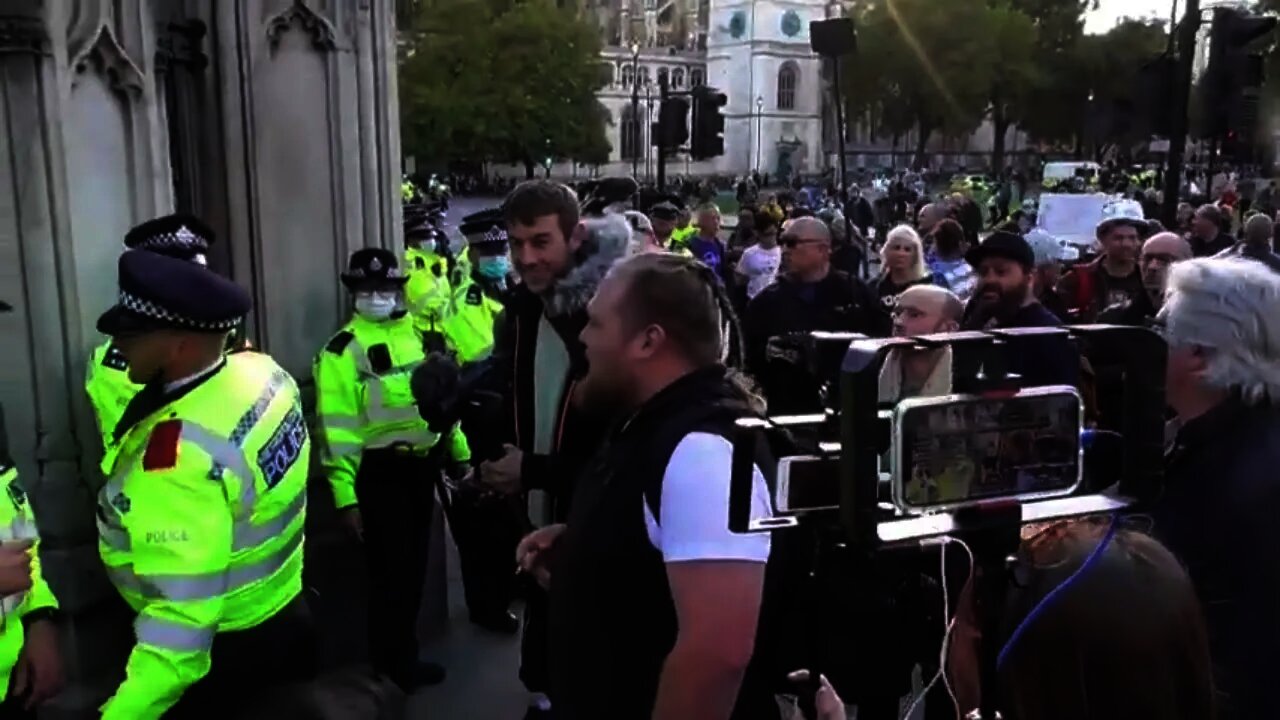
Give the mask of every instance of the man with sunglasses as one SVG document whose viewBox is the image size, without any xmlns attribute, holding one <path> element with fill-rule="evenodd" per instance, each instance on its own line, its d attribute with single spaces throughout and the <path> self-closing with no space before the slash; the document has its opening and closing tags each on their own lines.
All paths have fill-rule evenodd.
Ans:
<svg viewBox="0 0 1280 720">
<path fill-rule="evenodd" d="M 818 218 L 806 217 L 791 221 L 781 237 L 782 265 L 776 282 L 760 291 L 748 304 L 744 318 L 747 369 L 760 382 L 773 414 L 812 412 L 821 408 L 819 388 L 808 372 L 796 366 L 795 359 L 776 349 L 770 350 L 771 340 L 782 336 L 819 331 L 871 332 L 875 322 L 875 297 L 861 280 L 831 267 L 832 238 L 829 228 Z"/>
</svg>

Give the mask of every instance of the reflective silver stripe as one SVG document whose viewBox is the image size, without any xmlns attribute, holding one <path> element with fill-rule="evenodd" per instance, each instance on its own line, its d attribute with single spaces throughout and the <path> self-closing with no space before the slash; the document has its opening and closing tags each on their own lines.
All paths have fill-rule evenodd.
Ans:
<svg viewBox="0 0 1280 720">
<path fill-rule="evenodd" d="M 325 431 L 339 429 L 344 429 L 357 430 L 363 427 L 365 423 L 363 419 L 357 416 L 343 415 L 320 415 L 318 418 L 318 424 L 321 429 Z"/>
<path fill-rule="evenodd" d="M 99 518 L 97 523 L 100 541 L 112 550 L 127 552 L 132 550 L 131 539 L 127 531 L 120 527 L 115 526 Z"/>
<path fill-rule="evenodd" d="M 261 525 L 254 525 L 248 520 L 237 522 L 234 530 L 233 551 L 238 551 L 253 548 L 281 534 L 305 511 L 306 503 L 306 495 L 305 490 L 301 490 L 291 503 L 281 511 L 279 516 Z"/>
<path fill-rule="evenodd" d="M 392 408 L 372 407 L 368 408 L 368 419 L 370 424 L 411 423 L 425 425 L 415 405 L 410 407 Z"/>
<path fill-rule="evenodd" d="M 288 381 L 289 376 L 281 370 L 277 370 L 272 373 L 267 385 L 256 399 L 253 405 L 242 414 L 228 439 L 229 443 L 236 448 L 240 447 L 249 433 L 269 407 L 271 402 Z M 215 463 L 211 476 L 220 480 L 225 465 L 221 463 Z M 245 479 L 252 480 L 252 476 L 241 475 Z"/>
<path fill-rule="evenodd" d="M 178 652 L 207 652 L 211 647 L 217 629 L 209 627 L 196 627 L 150 616 L 140 616 L 135 623 L 135 632 L 138 643 Z"/>
<path fill-rule="evenodd" d="M 194 443 L 211 456 L 214 461 L 214 479 L 221 479 L 220 468 L 230 469 L 240 478 L 241 492 L 239 501 L 242 514 L 250 512 L 256 499 L 256 477 L 253 473 L 242 449 L 229 441 L 220 437 L 210 430 L 190 421 L 182 421 L 182 440 Z"/>
<path fill-rule="evenodd" d="M 336 442 L 330 441 L 324 443 L 328 456 L 333 459 L 355 455 L 359 455 L 365 447 L 363 443 L 348 441 L 340 441 Z"/>
<path fill-rule="evenodd" d="M 283 567 L 295 551 L 301 546 L 304 534 L 300 528 L 286 544 L 274 552 L 252 564 L 216 573 L 150 575 L 140 576 L 135 573 L 130 565 L 107 567 L 108 573 L 117 587 L 151 599 L 163 599 L 173 601 L 195 601 L 216 598 L 252 583 L 269 577 Z"/>
</svg>

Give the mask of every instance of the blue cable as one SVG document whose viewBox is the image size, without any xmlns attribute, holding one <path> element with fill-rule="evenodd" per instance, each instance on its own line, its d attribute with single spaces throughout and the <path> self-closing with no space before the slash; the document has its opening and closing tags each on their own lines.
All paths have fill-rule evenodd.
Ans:
<svg viewBox="0 0 1280 720">
<path fill-rule="evenodd" d="M 1082 565 L 1066 580 L 1044 597 L 1037 606 L 1033 608 L 1017 627 L 999 653 L 997 659 L 997 669 L 1003 668 L 1009 653 L 1018 640 L 1030 625 L 1039 617 L 1054 600 L 1068 589 L 1086 572 L 1097 563 L 1115 535 L 1118 527 L 1118 520 L 1113 516 L 1107 533 Z"/>
</svg>

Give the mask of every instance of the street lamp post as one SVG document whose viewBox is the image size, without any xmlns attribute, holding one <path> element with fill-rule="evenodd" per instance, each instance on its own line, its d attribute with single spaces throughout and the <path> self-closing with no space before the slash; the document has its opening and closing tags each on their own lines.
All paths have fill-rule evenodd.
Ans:
<svg viewBox="0 0 1280 720">
<path fill-rule="evenodd" d="M 762 124 L 764 100 L 762 96 L 757 96 L 756 100 L 757 118 L 757 126 L 756 137 L 757 141 L 755 171 L 759 176 L 762 163 Z"/>
<path fill-rule="evenodd" d="M 640 120 L 638 112 L 639 102 L 639 87 L 638 58 L 640 50 L 639 43 L 633 41 L 630 46 L 633 73 L 632 77 L 631 114 L 633 123 L 631 129 L 631 138 L 633 154 L 633 178 L 638 176 L 639 163 L 640 139 L 639 124 Z"/>
<path fill-rule="evenodd" d="M 651 149 L 653 144 L 652 127 L 653 107 L 651 93 L 651 85 L 646 76 L 645 89 L 646 112 L 644 130 L 646 136 L 645 140 L 642 144 L 644 149 L 645 157 L 645 171 L 646 183 L 652 182 L 651 158 Z"/>
</svg>

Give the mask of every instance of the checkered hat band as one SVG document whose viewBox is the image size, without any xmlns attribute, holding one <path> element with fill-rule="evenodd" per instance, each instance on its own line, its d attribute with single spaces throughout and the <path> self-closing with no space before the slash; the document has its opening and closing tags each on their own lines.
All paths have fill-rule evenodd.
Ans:
<svg viewBox="0 0 1280 720">
<path fill-rule="evenodd" d="M 504 243 L 508 242 L 508 235 L 506 231 L 498 227 L 493 227 L 484 234 L 483 241 L 486 242 L 498 243 L 499 242 Z"/>
<path fill-rule="evenodd" d="M 156 235 L 136 243 L 135 249 L 152 250 L 171 248 L 180 248 L 204 252 L 208 249 L 209 244 L 206 239 L 184 228 L 175 233 Z"/>
<path fill-rule="evenodd" d="M 148 300 L 136 296 L 124 291 L 120 291 L 118 298 L 120 306 L 136 314 L 149 318 L 172 323 L 187 328 L 206 331 L 228 331 L 233 329 L 242 321 L 239 317 L 213 321 L 200 321 L 177 314 Z"/>
</svg>

